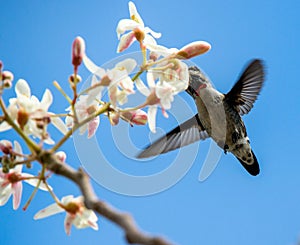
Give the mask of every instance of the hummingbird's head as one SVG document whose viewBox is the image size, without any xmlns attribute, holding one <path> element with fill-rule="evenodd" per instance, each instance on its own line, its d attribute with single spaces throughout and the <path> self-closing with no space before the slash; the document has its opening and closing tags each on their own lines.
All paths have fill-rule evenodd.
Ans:
<svg viewBox="0 0 300 245">
<path fill-rule="evenodd" d="M 188 68 L 189 72 L 189 85 L 186 91 L 194 98 L 198 96 L 198 90 L 203 87 L 210 86 L 211 83 L 210 82 L 206 75 L 197 67 L 196 66 L 192 66 Z"/>
<path fill-rule="evenodd" d="M 244 137 L 246 138 L 239 139 L 237 143 L 236 143 L 232 152 L 246 164 L 249 165 L 253 164 L 255 160 L 250 144 L 248 137 Z"/>
</svg>

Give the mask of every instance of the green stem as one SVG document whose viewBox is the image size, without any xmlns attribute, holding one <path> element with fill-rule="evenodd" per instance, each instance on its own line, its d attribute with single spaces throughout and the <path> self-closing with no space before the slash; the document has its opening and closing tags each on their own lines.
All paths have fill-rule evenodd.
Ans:
<svg viewBox="0 0 300 245">
<path fill-rule="evenodd" d="M 45 165 L 42 166 L 42 171 L 37 184 L 34 189 L 31 195 L 26 203 L 23 208 L 24 212 L 27 209 L 33 199 L 36 194 L 39 187 L 41 183 L 44 178 L 45 171 L 46 169 Z"/>
<path fill-rule="evenodd" d="M 135 74 L 132 79 L 132 81 L 135 81 L 144 71 L 144 69 L 140 69 L 140 71 Z"/>
<path fill-rule="evenodd" d="M 56 88 L 66 99 L 69 103 L 70 105 L 72 102 L 72 100 L 65 92 L 61 87 L 57 81 L 54 81 L 53 84 Z"/>
<path fill-rule="evenodd" d="M 83 125 L 87 123 L 94 118 L 99 115 L 104 113 L 109 110 L 110 105 L 111 104 L 107 103 L 97 111 L 82 121 L 74 125 L 74 127 L 68 131 L 60 141 L 54 146 L 53 147 L 50 151 L 53 152 L 57 151 L 73 133 L 74 132 Z"/>
<path fill-rule="evenodd" d="M 49 186 L 47 182 L 44 180 L 43 181 L 43 182 L 45 185 L 48 191 L 54 200 L 57 205 L 64 209 L 65 209 L 64 205 L 63 205 L 52 190 Z"/>
<path fill-rule="evenodd" d="M 22 138 L 24 140 L 31 151 L 32 152 L 38 153 L 41 150 L 40 147 L 27 136 L 14 122 L 9 115 L 6 109 L 5 105 L 3 101 L 3 99 L 1 96 L 0 101 L 0 105 L 2 110 L 4 114 L 5 120 Z"/>
</svg>

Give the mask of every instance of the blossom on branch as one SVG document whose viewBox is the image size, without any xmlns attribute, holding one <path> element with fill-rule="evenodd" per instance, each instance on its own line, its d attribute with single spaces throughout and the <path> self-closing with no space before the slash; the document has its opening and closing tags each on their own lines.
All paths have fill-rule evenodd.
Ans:
<svg viewBox="0 0 300 245">
<path fill-rule="evenodd" d="M 98 230 L 98 226 L 97 222 L 98 218 L 95 213 L 91 210 L 86 208 L 84 204 L 84 200 L 83 195 L 75 198 L 71 195 L 62 198 L 60 205 L 56 203 L 52 204 L 35 214 L 34 219 L 36 220 L 48 217 L 49 216 L 60 213 L 65 211 L 66 215 L 64 223 L 65 231 L 67 235 L 70 235 L 71 228 L 72 223 L 77 229 L 81 229 L 85 228 L 90 227 L 95 230 Z"/>
<path fill-rule="evenodd" d="M 137 125 L 145 125 L 147 122 L 148 118 L 146 113 L 142 110 L 141 109 L 133 110 L 126 111 L 126 108 L 125 110 L 120 112 L 120 117 L 124 120 L 128 122 L 132 125 L 134 124 Z"/>
<path fill-rule="evenodd" d="M 134 93 L 134 84 L 129 76 L 133 71 L 137 65 L 136 60 L 129 58 L 117 63 L 114 68 L 105 70 L 95 64 L 86 56 L 85 56 L 83 60 L 84 64 L 89 71 L 93 74 L 97 76 L 99 80 L 98 85 L 102 87 L 107 87 L 111 106 L 116 108 L 117 104 L 124 105 L 127 101 L 127 96 Z"/>
<path fill-rule="evenodd" d="M 13 196 L 13 208 L 15 211 L 19 207 L 21 200 L 23 186 L 22 185 L 22 181 L 23 181 L 35 187 L 37 186 L 38 182 L 38 178 L 30 174 L 22 172 L 23 164 L 20 164 L 11 169 L 10 169 L 8 173 L 4 173 L 2 168 L 0 168 L 0 206 L 5 205 L 9 199 L 12 194 Z M 11 148 L 9 153 L 15 161 L 11 163 L 16 163 L 23 160 L 22 154 L 22 150 L 20 144 L 16 141 L 14 141 L 14 148 L 9 147 L 6 149 Z M 41 182 L 39 186 L 39 189 L 46 191 L 48 190 L 45 185 Z M 4 142 L 3 143 L 4 139 L 0 143 L 2 146 L 1 148 L 3 149 L 4 146 L 8 147 L 8 142 L 12 145 L 9 141 Z M 4 159 L 10 160 L 11 159 L 3 156 L 2 159 L 2 166 Z M 7 155 L 5 150 L 2 150 L 4 154 Z"/>
<path fill-rule="evenodd" d="M 101 108 L 101 104 L 100 106 L 99 102 L 101 99 L 101 95 L 102 87 L 98 86 L 91 90 L 86 94 L 85 95 L 81 95 L 78 100 L 75 104 L 75 109 L 77 117 L 79 123 L 90 116 L 91 115 Z M 80 134 L 82 134 L 86 131 L 88 131 L 88 138 L 91 138 L 95 133 L 98 127 L 100 122 L 100 116 L 96 116 L 88 122 L 82 126 L 81 126 L 79 130 Z M 74 125 L 74 116 L 70 106 L 66 111 L 70 111 L 69 116 L 67 116 L 65 121 L 67 126 L 67 127 L 72 128 Z M 93 75 L 92 79 L 91 86 L 94 86 L 98 81 L 95 75 Z"/>
<path fill-rule="evenodd" d="M 129 47 L 136 40 L 142 45 L 146 46 L 146 48 L 148 44 L 156 44 L 156 42 L 154 38 L 159 38 L 161 37 L 161 33 L 159 33 L 152 31 L 149 27 L 145 27 L 144 23 L 138 12 L 134 3 L 130 1 L 129 4 L 130 19 L 124 19 L 120 20 L 117 26 L 117 32 L 118 38 L 120 41 L 117 50 L 118 53 L 123 51 Z M 128 33 L 124 34 L 124 33 L 128 31 L 130 31 Z"/>
<path fill-rule="evenodd" d="M 44 93 L 41 102 L 35 95 L 31 95 L 31 91 L 29 86 L 27 82 L 23 79 L 19 79 L 15 86 L 15 90 L 17 97 L 9 99 L 9 105 L 7 109 L 10 118 L 18 124 L 21 129 L 27 134 L 43 140 L 46 144 L 53 144 L 54 142 L 50 137 L 47 131 L 47 127 L 50 122 L 60 131 L 64 134 L 67 132 L 67 128 L 61 119 L 53 114 L 55 113 L 48 112 L 48 110 L 53 101 L 53 97 L 50 90 L 46 89 Z M 5 121 L 0 124 L 0 132 L 2 132 L 11 129 L 11 126 Z"/>
</svg>

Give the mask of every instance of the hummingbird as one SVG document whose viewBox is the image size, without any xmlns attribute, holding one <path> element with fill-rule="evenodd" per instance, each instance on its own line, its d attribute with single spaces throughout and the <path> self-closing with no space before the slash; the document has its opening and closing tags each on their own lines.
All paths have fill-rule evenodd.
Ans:
<svg viewBox="0 0 300 245">
<path fill-rule="evenodd" d="M 194 66 L 189 67 L 189 85 L 186 91 L 194 100 L 196 104 L 198 112 L 195 116 L 176 127 L 165 135 L 155 141 L 138 154 L 137 158 L 145 158 L 157 155 L 171 151 L 193 143 L 200 140 L 204 140 L 210 137 L 223 149 L 225 154 L 228 152 L 232 153 L 249 173 L 254 176 L 258 175 L 260 171 L 258 161 L 251 147 L 249 138 L 243 121 L 242 116 L 249 113 L 263 86 L 265 79 L 265 70 L 263 61 L 258 59 L 253 59 L 246 67 L 235 84 L 229 92 L 224 94 L 215 89 L 209 79 L 198 67 Z"/>
</svg>

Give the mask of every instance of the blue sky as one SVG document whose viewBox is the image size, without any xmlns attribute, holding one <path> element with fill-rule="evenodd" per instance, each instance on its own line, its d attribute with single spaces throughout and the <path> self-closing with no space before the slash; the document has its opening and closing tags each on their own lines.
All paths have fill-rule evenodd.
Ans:
<svg viewBox="0 0 300 245">
<path fill-rule="evenodd" d="M 241 244 L 246 245 L 259 244 L 288 245 L 295 244 L 300 237 L 300 191 L 298 144 L 300 119 L 299 78 L 299 14 L 300 2 L 295 0 L 279 1 L 264 0 L 240 1 L 236 0 L 226 1 L 215 0 L 209 1 L 187 0 L 183 2 L 154 0 L 150 1 L 134 1 L 147 26 L 163 34 L 158 43 L 170 47 L 180 47 L 194 40 L 206 40 L 212 44 L 211 52 L 191 60 L 206 72 L 219 90 L 225 93 L 231 88 L 245 64 L 252 58 L 262 58 L 267 66 L 267 79 L 263 90 L 250 114 L 244 117 L 251 143 L 261 165 L 261 174 L 256 177 L 249 176 L 231 155 L 223 155 L 215 171 L 205 182 L 198 182 L 198 176 L 208 150 L 210 141 L 202 142 L 191 169 L 176 185 L 160 193 L 142 197 L 136 197 L 118 194 L 94 182 L 95 189 L 100 198 L 110 203 L 117 208 L 132 213 L 141 228 L 151 233 L 162 234 L 177 244 Z M 80 34 L 86 41 L 88 55 L 99 65 L 116 57 L 117 39 L 115 29 L 120 18 L 128 18 L 127 1 L 120 0 L 102 1 L 89 0 L 85 1 L 16 1 L 2 2 L 0 20 L 0 59 L 5 63 L 5 69 L 13 71 L 16 79 L 23 78 L 30 83 L 33 93 L 41 96 L 46 87 L 50 87 L 56 98 L 50 110 L 62 112 L 68 105 L 52 85 L 52 80 L 57 80 L 68 91 L 67 79 L 72 71 L 70 52 L 73 39 Z M 126 244 L 121 230 L 100 216 L 98 233 L 90 229 L 80 230 L 73 229 L 70 237 L 66 236 L 63 229 L 64 214 L 35 222 L 32 217 L 40 209 L 52 203 L 51 196 L 39 192 L 27 211 L 13 211 L 11 201 L 5 206 L 0 208 L 0 236 L 3 244 L 26 244 L 40 242 L 44 244 Z M 111 127 L 104 117 L 97 135 L 97 140 L 107 159 L 119 170 L 132 175 L 149 175 L 166 169 L 176 156 L 177 152 L 158 157 L 152 161 L 138 162 L 130 156 L 120 153 L 111 134 Z M 146 146 L 149 141 L 149 131 L 147 127 L 132 127 L 126 132 L 137 147 Z M 54 177 L 51 182 L 58 196 L 79 193 L 75 185 L 60 177 Z M 159 115 L 157 123 L 165 132 L 177 125 L 174 117 L 183 109 L 179 107 L 173 107 L 174 115 L 168 121 Z M 71 139 L 62 149 L 69 152 L 68 163 L 75 167 L 81 166 Z M 179 98 L 185 101 L 195 111 L 192 99 L 183 93 Z M 23 205 L 33 188 L 24 185 Z M 83 78 L 88 78 L 88 72 L 82 67 L 79 71 Z M 1 138 L 14 136 L 10 133 L 1 134 Z M 135 44 L 129 51 L 139 50 Z M 59 134 L 53 131 L 53 137 L 58 138 Z M 13 90 L 5 96 L 13 96 Z M 120 179 L 113 179 L 116 184 Z"/>
</svg>

